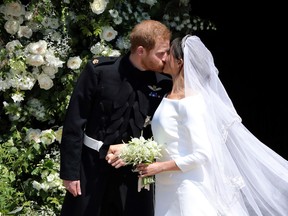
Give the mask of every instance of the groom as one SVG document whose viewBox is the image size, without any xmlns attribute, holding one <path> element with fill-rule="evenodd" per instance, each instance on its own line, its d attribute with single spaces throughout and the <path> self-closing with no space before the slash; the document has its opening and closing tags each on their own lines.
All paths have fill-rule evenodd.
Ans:
<svg viewBox="0 0 288 216">
<path fill-rule="evenodd" d="M 116 169 L 107 163 L 105 157 L 110 145 L 119 144 L 127 142 L 133 137 L 139 137 L 142 133 L 145 138 L 152 137 L 149 121 L 162 98 L 171 89 L 171 79 L 161 73 L 165 63 L 165 58 L 169 50 L 171 34 L 170 30 L 160 22 L 152 20 L 145 20 L 135 26 L 130 34 L 131 50 L 125 55 L 118 58 L 99 57 L 90 61 L 80 75 L 70 101 L 63 127 L 62 141 L 60 147 L 61 159 L 60 176 L 67 190 L 60 216 L 154 216 L 154 210 L 153 189 L 137 191 L 138 174 L 131 171 L 132 167 L 127 166 Z"/>
</svg>

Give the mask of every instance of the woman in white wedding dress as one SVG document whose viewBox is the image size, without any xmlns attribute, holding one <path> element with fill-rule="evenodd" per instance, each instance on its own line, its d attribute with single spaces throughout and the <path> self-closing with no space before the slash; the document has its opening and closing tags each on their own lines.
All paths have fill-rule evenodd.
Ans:
<svg viewBox="0 0 288 216">
<path fill-rule="evenodd" d="M 214 64 L 213 58 L 210 52 L 197 36 L 188 35 L 182 39 L 178 38 L 172 41 L 170 52 L 166 60 L 164 72 L 171 75 L 173 80 L 173 89 L 161 102 L 152 119 L 152 128 L 154 139 L 163 146 L 162 157 L 152 164 L 140 164 L 138 169 L 142 177 L 156 175 L 155 216 L 268 216 L 288 216 L 288 162 L 283 158 L 256 138 L 243 124 L 218 76 L 218 71 Z"/>
</svg>

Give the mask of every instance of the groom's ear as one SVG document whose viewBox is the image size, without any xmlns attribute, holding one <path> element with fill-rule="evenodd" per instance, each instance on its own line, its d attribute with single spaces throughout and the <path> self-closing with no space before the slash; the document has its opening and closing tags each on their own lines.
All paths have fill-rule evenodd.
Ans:
<svg viewBox="0 0 288 216">
<path fill-rule="evenodd" d="M 146 51 L 144 47 L 142 46 L 138 46 L 136 50 L 137 55 L 141 55 L 145 54 L 145 50 Z"/>
</svg>

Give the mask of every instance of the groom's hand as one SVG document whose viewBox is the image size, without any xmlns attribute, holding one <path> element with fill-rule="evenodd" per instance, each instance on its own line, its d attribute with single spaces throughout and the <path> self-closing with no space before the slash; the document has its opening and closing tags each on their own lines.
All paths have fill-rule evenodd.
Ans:
<svg viewBox="0 0 288 216">
<path fill-rule="evenodd" d="M 63 180 L 63 184 L 67 191 L 68 191 L 75 197 L 79 195 L 81 195 L 81 193 L 80 180 Z"/>
<path fill-rule="evenodd" d="M 119 168 L 126 165 L 124 161 L 120 158 L 119 157 L 119 153 L 120 155 L 122 148 L 127 144 L 117 144 L 115 145 L 110 145 L 109 149 L 105 158 L 109 164 L 116 168 Z"/>
</svg>

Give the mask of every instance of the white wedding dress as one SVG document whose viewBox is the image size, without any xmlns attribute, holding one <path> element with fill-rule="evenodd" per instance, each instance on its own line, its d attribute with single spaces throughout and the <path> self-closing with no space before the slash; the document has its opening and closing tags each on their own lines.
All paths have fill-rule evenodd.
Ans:
<svg viewBox="0 0 288 216">
<path fill-rule="evenodd" d="M 248 214 L 238 209 L 236 214 L 227 212 L 225 214 L 218 211 L 213 204 L 208 201 L 213 196 L 211 180 L 209 176 L 209 162 L 212 152 L 211 146 L 207 137 L 204 121 L 202 115 L 205 111 L 200 95 L 189 97 L 179 100 L 164 98 L 155 113 L 151 124 L 154 138 L 158 143 L 163 145 L 162 156 L 158 161 L 165 161 L 173 159 L 181 171 L 173 171 L 163 172 L 156 175 L 155 196 L 155 216 L 217 216 L 221 215 L 238 216 L 244 216 Z M 237 208 L 237 201 L 234 205 L 234 212 Z"/>
<path fill-rule="evenodd" d="M 152 119 L 152 130 L 155 141 L 163 145 L 162 157 L 158 161 L 174 160 L 180 170 L 176 171 L 163 172 L 156 175 L 155 194 L 155 216 L 288 216 L 288 161 L 272 150 L 253 135 L 243 124 L 218 76 L 218 71 L 214 64 L 213 57 L 211 53 L 197 36 L 188 35 L 182 39 L 181 44 L 184 54 L 184 82 L 185 98 L 180 100 L 174 100 L 167 98 L 163 98 Z"/>
</svg>

